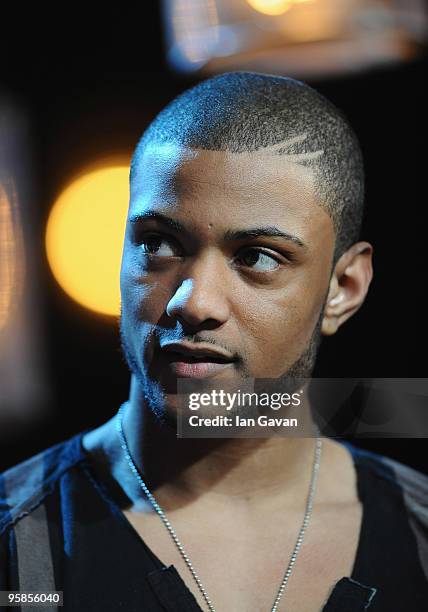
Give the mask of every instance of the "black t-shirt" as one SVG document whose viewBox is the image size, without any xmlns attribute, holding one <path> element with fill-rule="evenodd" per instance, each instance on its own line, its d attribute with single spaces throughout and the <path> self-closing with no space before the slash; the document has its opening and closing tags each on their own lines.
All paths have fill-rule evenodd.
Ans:
<svg viewBox="0 0 428 612">
<path fill-rule="evenodd" d="M 60 444 L 52 447 L 0 475 L 0 590 L 40 592 L 63 591 L 63 611 L 84 612 L 102 611 L 201 612 L 198 603 L 174 567 L 166 567 L 147 546 L 120 509 L 131 503 L 112 476 L 101 481 L 95 474 L 91 458 L 82 445 L 84 431 Z M 345 443 L 353 458 L 357 474 L 358 495 L 363 505 L 363 517 L 357 552 L 352 574 L 333 584 L 322 612 L 353 612 L 364 610 L 371 612 L 427 612 L 428 605 L 428 477 L 402 464 L 377 454 L 361 450 L 349 443 Z M 55 607 L 40 608 L 52 611 Z"/>
</svg>

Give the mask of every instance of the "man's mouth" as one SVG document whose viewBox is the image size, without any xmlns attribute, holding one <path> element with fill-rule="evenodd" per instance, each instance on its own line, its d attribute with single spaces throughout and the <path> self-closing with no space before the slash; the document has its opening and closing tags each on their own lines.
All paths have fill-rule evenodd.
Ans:
<svg viewBox="0 0 428 612">
<path fill-rule="evenodd" d="M 211 346 L 198 344 L 192 344 L 185 342 L 176 342 L 161 345 L 163 357 L 168 364 L 171 370 L 177 377 L 190 378 L 203 378 L 212 376 L 224 370 L 232 367 L 236 360 L 233 356 L 222 349 L 218 349 Z"/>
</svg>

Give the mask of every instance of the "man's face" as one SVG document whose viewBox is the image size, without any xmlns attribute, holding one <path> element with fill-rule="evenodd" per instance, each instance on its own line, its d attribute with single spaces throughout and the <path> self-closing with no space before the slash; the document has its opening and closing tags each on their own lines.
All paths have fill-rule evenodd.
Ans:
<svg viewBox="0 0 428 612">
<path fill-rule="evenodd" d="M 313 171 L 267 149 L 253 153 L 236 153 L 192 149 L 171 144 L 148 144 L 131 183 L 130 202 L 121 272 L 122 309 L 120 323 L 123 349 L 130 368 L 142 386 L 155 412 L 160 413 L 174 402 L 178 377 L 213 379 L 216 383 L 229 378 L 276 378 L 288 373 L 299 376 L 310 376 L 319 335 L 320 318 L 328 290 L 334 247 L 334 230 L 330 216 L 316 203 Z"/>
</svg>

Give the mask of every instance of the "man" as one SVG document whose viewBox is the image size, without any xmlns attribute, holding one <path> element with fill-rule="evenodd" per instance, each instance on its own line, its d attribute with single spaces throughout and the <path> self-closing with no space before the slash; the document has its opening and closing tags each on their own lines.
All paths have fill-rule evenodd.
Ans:
<svg viewBox="0 0 428 612">
<path fill-rule="evenodd" d="M 0 481 L 3 494 L 0 519 L 1 589 L 28 591 L 62 591 L 66 610 L 221 610 L 234 611 L 291 610 L 300 612 L 372 610 L 393 612 L 425 610 L 428 596 L 427 572 L 428 478 L 401 464 L 327 438 L 274 436 L 263 438 L 177 438 L 180 380 L 208 383 L 311 376 L 321 336 L 334 334 L 363 304 L 372 276 L 372 245 L 358 240 L 363 208 L 363 166 L 357 140 L 342 114 L 309 86 L 291 79 L 251 73 L 228 73 L 206 81 L 181 95 L 159 114 L 138 143 L 131 162 L 129 210 L 121 271 L 122 307 L 120 325 L 123 350 L 132 375 L 129 399 L 114 418 L 93 431 L 86 431 L 5 473 Z"/>
</svg>

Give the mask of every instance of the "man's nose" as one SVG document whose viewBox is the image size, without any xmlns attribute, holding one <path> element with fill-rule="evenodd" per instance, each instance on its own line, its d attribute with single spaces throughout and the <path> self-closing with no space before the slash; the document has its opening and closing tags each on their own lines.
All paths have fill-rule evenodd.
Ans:
<svg viewBox="0 0 428 612">
<path fill-rule="evenodd" d="M 166 310 L 167 315 L 179 319 L 183 323 L 193 327 L 197 327 L 206 324 L 215 327 L 220 326 L 228 320 L 230 310 L 227 295 L 227 281 L 225 277 L 225 268 L 216 256 L 207 256 L 194 262 L 186 268 L 186 274 L 167 305 Z"/>
</svg>

